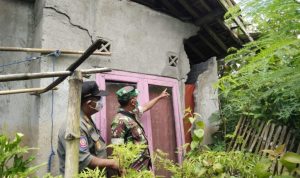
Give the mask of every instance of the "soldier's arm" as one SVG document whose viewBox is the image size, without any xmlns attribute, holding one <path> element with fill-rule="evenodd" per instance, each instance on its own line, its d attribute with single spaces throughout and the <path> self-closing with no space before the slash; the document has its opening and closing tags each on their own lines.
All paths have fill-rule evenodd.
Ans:
<svg viewBox="0 0 300 178">
<path fill-rule="evenodd" d="M 89 168 L 93 169 L 97 167 L 100 168 L 104 168 L 106 167 L 114 169 L 119 169 L 119 165 L 118 165 L 117 161 L 116 161 L 112 159 L 104 159 L 93 156 L 92 157 L 92 158 L 88 166 Z"/>
<path fill-rule="evenodd" d="M 169 94 L 166 90 L 168 89 L 166 88 L 160 95 L 151 100 L 143 106 L 143 112 L 145 112 L 152 108 L 160 99 L 165 98 L 169 96 Z"/>
</svg>

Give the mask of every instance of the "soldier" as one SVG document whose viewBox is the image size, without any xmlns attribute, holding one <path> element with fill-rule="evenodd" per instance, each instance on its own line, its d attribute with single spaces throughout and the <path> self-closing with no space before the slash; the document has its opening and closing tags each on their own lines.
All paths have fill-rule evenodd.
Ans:
<svg viewBox="0 0 300 178">
<path fill-rule="evenodd" d="M 81 102 L 81 111 L 80 128 L 80 132 L 79 157 L 79 172 L 83 171 L 86 168 L 102 168 L 106 167 L 107 168 L 118 169 L 118 165 L 117 162 L 111 159 L 107 159 L 106 145 L 103 139 L 100 134 L 100 131 L 96 127 L 91 117 L 91 116 L 99 111 L 102 107 L 102 98 L 108 95 L 108 93 L 102 90 L 100 91 L 95 81 L 88 81 L 83 83 L 82 87 Z M 58 141 L 58 147 L 57 151 L 59 156 L 60 170 L 61 174 L 64 174 L 65 168 L 65 160 L 66 150 L 65 152 L 66 145 L 65 138 L 66 124 L 65 122 L 59 130 Z"/>
<path fill-rule="evenodd" d="M 112 144 L 122 144 L 130 142 L 137 144 L 143 144 L 148 145 L 148 141 L 144 129 L 139 120 L 143 112 L 145 112 L 152 108 L 160 99 L 164 98 L 169 96 L 165 89 L 159 96 L 153 99 L 147 103 L 142 107 L 138 105 L 137 96 L 138 96 L 138 92 L 134 87 L 130 86 L 126 86 L 117 91 L 116 93 L 120 106 L 118 113 L 114 116 L 111 127 L 112 133 L 112 138 L 111 140 Z M 139 170 L 146 169 L 150 169 L 151 165 L 150 153 L 148 148 L 146 148 L 138 159 L 132 164 L 132 168 Z"/>
</svg>

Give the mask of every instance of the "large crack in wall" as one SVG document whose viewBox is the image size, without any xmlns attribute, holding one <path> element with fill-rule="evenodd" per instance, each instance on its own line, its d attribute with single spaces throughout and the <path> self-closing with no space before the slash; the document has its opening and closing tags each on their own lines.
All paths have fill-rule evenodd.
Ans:
<svg viewBox="0 0 300 178">
<path fill-rule="evenodd" d="M 59 10 L 54 7 L 48 6 L 43 7 L 46 9 L 49 9 L 55 11 L 57 13 L 62 15 L 68 19 L 69 23 L 73 26 L 78 28 L 86 32 L 89 37 L 91 41 L 92 44 L 94 40 L 93 41 L 93 36 L 91 34 L 88 29 L 81 26 L 72 22 L 71 17 L 66 13 Z"/>
</svg>

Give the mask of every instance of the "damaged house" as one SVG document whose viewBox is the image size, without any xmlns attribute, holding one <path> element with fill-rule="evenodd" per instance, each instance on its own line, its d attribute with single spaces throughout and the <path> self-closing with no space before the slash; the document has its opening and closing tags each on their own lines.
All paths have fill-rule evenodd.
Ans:
<svg viewBox="0 0 300 178">
<path fill-rule="evenodd" d="M 149 139 L 151 152 L 159 148 L 169 154 L 170 158 L 177 162 L 181 162 L 183 154 L 176 154 L 177 148 L 190 141 L 189 124 L 183 121 L 184 109 L 190 107 L 196 112 L 200 114 L 207 124 L 205 142 L 211 143 L 210 133 L 215 129 L 209 123 L 208 119 L 212 113 L 218 110 L 218 104 L 217 93 L 211 85 L 218 79 L 217 68 L 217 61 L 225 56 L 229 47 L 241 47 L 244 43 L 252 40 L 251 36 L 246 32 L 244 22 L 238 16 L 232 26 L 226 26 L 223 17 L 229 7 L 235 4 L 230 0 L 113 0 L 92 0 L 88 1 L 76 0 L 0 0 L 0 47 L 12 47 L 44 49 L 85 51 L 95 41 L 102 38 L 105 42 L 98 51 L 108 53 L 112 55 L 91 55 L 78 69 L 89 69 L 103 67 L 111 68 L 113 72 L 107 72 L 89 76 L 86 80 L 95 80 L 101 89 L 106 89 L 111 94 L 105 98 L 103 110 L 96 115 L 94 119 L 104 139 L 110 144 L 110 126 L 112 117 L 116 112 L 118 105 L 115 92 L 124 85 L 133 85 L 140 91 L 139 102 L 143 104 L 157 96 L 166 88 L 171 95 L 169 99 L 161 101 L 152 109 L 143 115 L 142 120 Z M 8 95 L 0 94 L 0 126 L 2 131 L 12 135 L 17 132 L 25 134 L 24 143 L 30 147 L 40 148 L 36 151 L 36 164 L 48 162 L 48 168 L 54 175 L 58 173 L 58 158 L 56 154 L 58 129 L 67 117 L 68 93 L 68 80 L 58 85 L 58 89 L 37 95 L 32 95 L 25 93 Z M 7 48 L 3 48 L 0 52 L 0 75 L 23 73 L 62 71 L 79 58 L 81 54 L 71 54 L 46 52 L 20 51 L 7 51 Z M 13 90 L 23 88 L 38 88 L 47 86 L 55 79 L 45 79 L 24 80 L 0 83 L 0 91 Z M 43 167 L 38 174 L 43 176 L 47 171 L 47 167 Z M 236 34 L 237 28 L 241 29 L 241 34 Z"/>
</svg>

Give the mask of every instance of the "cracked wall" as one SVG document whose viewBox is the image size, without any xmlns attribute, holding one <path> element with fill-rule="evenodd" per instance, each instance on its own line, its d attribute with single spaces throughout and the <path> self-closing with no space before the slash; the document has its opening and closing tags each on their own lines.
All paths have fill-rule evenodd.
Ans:
<svg viewBox="0 0 300 178">
<path fill-rule="evenodd" d="M 107 39 L 112 43 L 111 50 L 113 56 L 107 57 L 92 56 L 79 68 L 88 68 L 100 66 L 109 67 L 113 69 L 177 78 L 179 81 L 183 80 L 189 69 L 189 63 L 183 47 L 183 39 L 188 37 L 196 33 L 197 27 L 182 22 L 176 19 L 161 13 L 152 10 L 144 6 L 129 1 L 95 0 L 85 1 L 77 0 L 53 1 L 47 0 L 43 10 L 43 21 L 42 48 L 85 50 L 93 41 L 100 37 Z M 46 93 L 41 97 L 41 101 L 40 118 L 39 130 L 45 131 L 39 134 L 38 145 L 45 146 L 44 150 L 39 152 L 40 163 L 47 160 L 50 153 L 49 139 L 51 120 L 49 113 L 49 109 L 51 106 L 51 93 Z M 66 116 L 68 85 L 68 81 L 64 81 L 60 86 L 58 91 L 54 92 L 54 133 L 56 133 Z M 76 60 L 79 56 L 61 56 L 55 62 L 55 70 L 63 70 L 69 65 Z M 180 58 L 180 64 L 178 68 L 168 66 L 167 57 L 168 52 L 176 52 Z M 41 71 L 52 71 L 52 61 L 50 60 L 41 65 Z M 58 167 L 58 160 L 56 155 L 53 162 L 53 173 L 57 173 Z M 44 79 L 40 84 L 43 85 L 51 80 Z M 53 141 L 56 147 L 56 134 Z M 94 74 L 91 79 L 94 79 Z"/>
<path fill-rule="evenodd" d="M 190 24 L 184 23 L 171 17 L 130 1 L 106 0 L 91 0 L 87 1 L 77 0 L 41 0 L 33 2 L 29 1 L 23 2 L 19 0 L 0 0 L 0 8 L 9 18 L 0 17 L 0 35 L 5 33 L 10 35 L 10 39 L 5 41 L 1 37 L 1 45 L 7 46 L 12 45 L 20 47 L 29 47 L 77 50 L 86 50 L 92 42 L 100 37 L 109 40 L 112 44 L 111 48 L 112 56 L 92 56 L 78 68 L 107 67 L 118 70 L 177 78 L 182 86 L 189 68 L 189 63 L 183 47 L 183 40 L 195 34 L 198 28 Z M 39 96 L 31 96 L 27 94 L 13 95 L 4 99 L 11 103 L 5 107 L 1 106 L 0 113 L 13 123 L 19 122 L 18 130 L 32 130 L 28 134 L 32 141 L 29 146 L 38 147 L 36 164 L 47 162 L 51 151 L 51 141 L 56 152 L 57 133 L 62 121 L 66 119 L 68 90 L 68 83 L 66 79 L 54 93 L 48 92 Z M 48 57 L 41 61 L 14 69 L 9 72 L 25 72 L 40 71 L 44 72 L 64 70 L 80 56 L 78 55 L 63 55 L 57 58 Z M 44 87 L 50 84 L 54 79 L 50 78 L 25 82 L 18 82 L 11 85 L 14 87 Z M 179 67 L 172 67 L 168 66 L 167 56 L 168 52 L 173 52 L 179 55 Z M 56 154 L 50 167 L 54 175 L 58 174 L 58 159 Z M 47 172 L 47 167 L 42 167 L 36 175 L 40 177 Z M 21 58 L 32 54 L 18 53 L 13 58 Z M 16 31 L 4 28 L 8 19 L 12 29 L 21 29 Z M 53 134 L 50 133 L 53 120 Z M 19 120 L 11 119 L 16 116 Z M 90 79 L 95 79 L 94 74 Z M 10 114 L 4 114 L 9 110 Z M 8 62 L 13 59 L 7 58 Z M 16 36 L 16 34 L 24 36 Z"/>
</svg>

